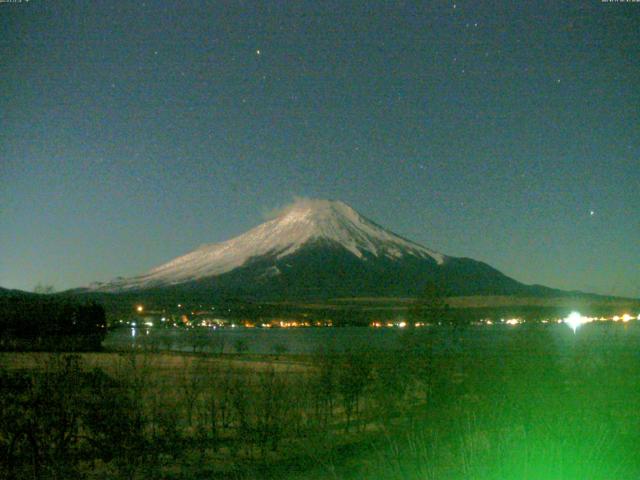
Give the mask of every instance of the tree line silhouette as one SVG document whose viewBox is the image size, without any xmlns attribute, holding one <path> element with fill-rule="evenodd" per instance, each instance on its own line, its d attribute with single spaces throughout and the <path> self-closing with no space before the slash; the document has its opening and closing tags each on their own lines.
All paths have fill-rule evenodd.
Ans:
<svg viewBox="0 0 640 480">
<path fill-rule="evenodd" d="M 10 295 L 5 297 L 0 297 L 0 350 L 99 350 L 106 333 L 106 321 L 104 308 L 96 303 L 81 303 L 68 298 L 33 295 Z"/>
</svg>

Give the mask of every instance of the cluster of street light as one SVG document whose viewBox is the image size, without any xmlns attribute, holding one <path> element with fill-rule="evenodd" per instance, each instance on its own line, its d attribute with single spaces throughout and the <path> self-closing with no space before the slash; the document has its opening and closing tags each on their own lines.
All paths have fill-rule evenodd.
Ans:
<svg viewBox="0 0 640 480">
<path fill-rule="evenodd" d="M 270 328 L 274 327 L 285 328 L 307 327 L 316 326 L 320 327 L 333 326 L 333 322 L 329 320 L 311 322 L 306 320 L 301 321 L 285 319 L 272 320 L 267 322 L 240 321 L 236 324 L 226 320 L 205 318 L 194 324 L 184 314 L 181 319 L 183 324 L 187 326 L 198 326 L 218 328 L 230 326 L 234 328 L 240 326 L 248 328 L 255 327 Z M 566 318 L 544 319 L 533 323 L 547 324 L 552 323 L 565 324 L 571 328 L 575 333 L 580 326 L 588 323 L 609 321 L 626 323 L 635 320 L 640 320 L 640 313 L 636 316 L 626 313 L 609 317 L 592 317 L 583 315 L 576 311 L 572 311 Z M 369 323 L 369 327 L 380 328 L 404 328 L 409 326 L 418 328 L 431 325 L 425 322 L 409 322 L 403 319 L 391 320 L 376 320 Z M 495 320 L 487 317 L 471 323 L 475 325 L 501 325 L 515 326 L 529 322 L 522 318 L 514 317 Z M 139 315 L 145 311 L 143 305 L 138 305 L 134 308 Z M 154 323 L 148 320 L 140 323 L 150 328 Z M 127 322 L 132 327 L 136 327 L 136 322 Z M 161 322 L 163 323 L 169 319 L 162 317 Z"/>
<path fill-rule="evenodd" d="M 517 317 L 494 320 L 490 318 L 483 318 L 470 324 L 480 326 L 502 325 L 515 326 L 526 323 L 557 324 L 567 324 L 574 332 L 582 325 L 593 322 L 621 322 L 626 323 L 635 320 L 640 320 L 640 313 L 636 316 L 626 313 L 609 317 L 595 317 L 585 316 L 575 311 L 570 313 L 567 317 L 552 319 L 544 319 L 537 321 L 528 321 L 522 318 Z M 380 328 L 404 328 L 408 326 L 419 327 L 429 326 L 429 323 L 421 322 L 409 323 L 403 320 L 395 321 L 373 321 L 369 323 L 369 327 Z"/>
</svg>

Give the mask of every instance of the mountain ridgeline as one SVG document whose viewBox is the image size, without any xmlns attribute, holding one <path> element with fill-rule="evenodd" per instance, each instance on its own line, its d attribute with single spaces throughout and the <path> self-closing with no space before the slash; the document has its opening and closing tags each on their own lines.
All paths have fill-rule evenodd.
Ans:
<svg viewBox="0 0 640 480">
<path fill-rule="evenodd" d="M 235 238 L 221 243 L 205 245 L 139 276 L 117 279 L 107 283 L 96 283 L 83 290 L 87 293 L 143 294 L 210 299 L 232 297 L 280 300 L 320 299 L 346 297 L 402 297 L 419 295 L 426 285 L 435 283 L 449 295 L 551 295 L 559 292 L 545 287 L 524 285 L 482 262 L 471 259 L 447 256 L 403 238 L 367 219 L 342 202 L 322 200 L 303 200 L 295 203 L 276 217 Z"/>
</svg>

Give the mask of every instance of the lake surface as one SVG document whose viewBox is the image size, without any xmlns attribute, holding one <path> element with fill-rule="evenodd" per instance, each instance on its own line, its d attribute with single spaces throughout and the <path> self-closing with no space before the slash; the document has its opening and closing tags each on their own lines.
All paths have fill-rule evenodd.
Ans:
<svg viewBox="0 0 640 480">
<path fill-rule="evenodd" d="M 106 348 L 117 349 L 148 346 L 164 350 L 185 351 L 202 351 L 210 353 L 235 353 L 239 351 L 257 354 L 285 353 L 306 354 L 329 350 L 339 352 L 347 351 L 394 350 L 409 340 L 418 345 L 425 344 L 428 338 L 433 339 L 440 349 L 490 349 L 523 337 L 553 342 L 558 349 L 569 349 L 577 345 L 587 345 L 592 349 L 605 351 L 612 348 L 618 350 L 623 349 L 640 354 L 640 322 L 621 323 L 606 322 L 583 325 L 575 333 L 565 324 L 542 325 L 531 327 L 526 325 L 508 326 L 504 325 L 482 326 L 471 326 L 457 333 L 450 327 L 426 327 L 414 329 L 355 327 L 309 328 L 240 328 L 208 329 L 200 328 L 189 330 L 174 328 L 165 329 L 121 328 L 109 332 L 103 344 Z M 523 348 L 520 342 L 517 348 Z"/>
</svg>

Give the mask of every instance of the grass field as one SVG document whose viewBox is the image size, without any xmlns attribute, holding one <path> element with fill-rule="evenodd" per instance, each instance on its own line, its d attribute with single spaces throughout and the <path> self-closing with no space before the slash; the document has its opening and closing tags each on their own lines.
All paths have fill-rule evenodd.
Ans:
<svg viewBox="0 0 640 480">
<path fill-rule="evenodd" d="M 640 459 L 635 453 L 640 437 L 640 357 L 631 327 L 618 325 L 590 325 L 560 343 L 552 329 L 539 326 L 506 329 L 502 341 L 483 347 L 466 348 L 464 336 L 454 330 L 436 335 L 429 331 L 408 331 L 397 352 L 323 352 L 305 357 L 229 355 L 217 356 L 152 353 L 141 351 L 81 354 L 74 367 L 59 354 L 2 353 L 4 406 L 31 419 L 27 427 L 42 437 L 35 456 L 41 464 L 35 469 L 33 447 L 15 432 L 5 407 L 0 438 L 5 461 L 10 460 L 11 472 L 4 478 L 52 478 L 64 471 L 89 478 L 275 478 L 310 479 L 338 478 L 441 479 L 640 479 Z M 120 431 L 109 431 L 110 438 L 103 439 L 93 414 L 79 415 L 77 426 L 67 429 L 70 441 L 65 450 L 50 443 L 40 424 L 52 426 L 50 415 L 81 411 L 89 401 L 94 413 L 106 407 L 91 394 L 119 399 L 110 409 L 126 419 Z M 82 376 L 97 369 L 114 381 L 102 390 L 76 389 L 85 383 Z M 112 447 L 109 456 L 90 449 L 83 438 L 94 436 Z M 48 408 L 40 411 L 31 400 L 52 383 Z M 11 375 L 29 377 L 31 387 L 9 390 Z M 9 452 L 7 441 L 18 438 L 19 447 Z M 67 464 L 55 461 L 55 452 L 62 452 Z"/>
</svg>

